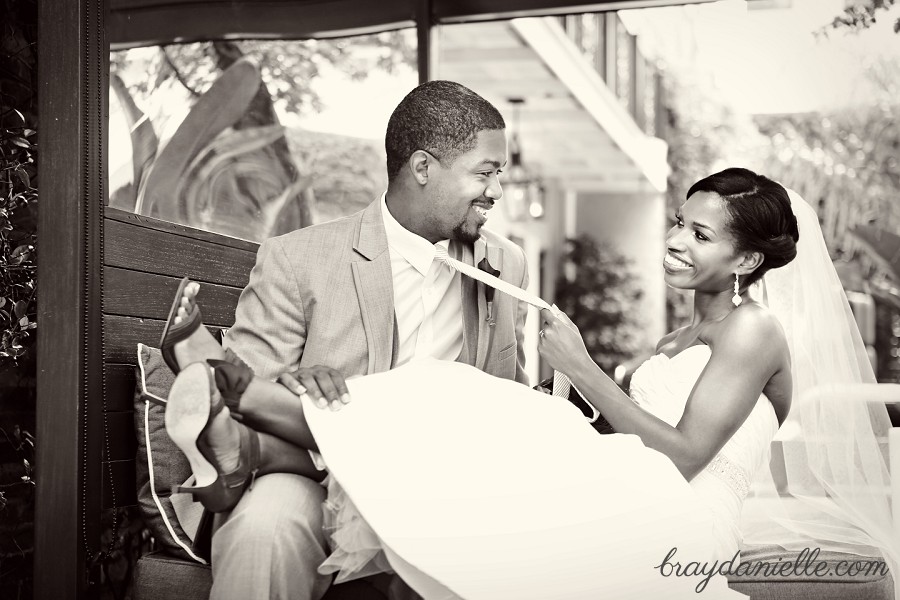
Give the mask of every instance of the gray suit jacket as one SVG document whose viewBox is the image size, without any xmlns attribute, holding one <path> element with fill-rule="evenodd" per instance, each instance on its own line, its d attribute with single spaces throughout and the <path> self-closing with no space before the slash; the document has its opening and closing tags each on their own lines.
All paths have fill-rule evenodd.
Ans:
<svg viewBox="0 0 900 600">
<path fill-rule="evenodd" d="M 394 365 L 397 341 L 391 263 L 379 198 L 362 211 L 348 217 L 301 229 L 264 241 L 259 250 L 257 260 L 237 306 L 235 323 L 226 336 L 225 344 L 241 356 L 260 377 L 273 380 L 282 373 L 303 366 L 323 365 L 336 369 L 346 377 L 386 371 Z M 460 359 L 488 373 L 528 384 L 524 371 L 523 329 L 528 305 L 498 291 L 494 294 L 492 315 L 494 323 L 489 324 L 485 285 L 461 275 L 462 311 L 464 346 Z M 503 280 L 525 288 L 528 280 L 524 251 L 511 242 L 483 228 L 481 238 L 473 245 L 451 242 L 450 255 L 475 266 L 486 256 Z"/>
</svg>

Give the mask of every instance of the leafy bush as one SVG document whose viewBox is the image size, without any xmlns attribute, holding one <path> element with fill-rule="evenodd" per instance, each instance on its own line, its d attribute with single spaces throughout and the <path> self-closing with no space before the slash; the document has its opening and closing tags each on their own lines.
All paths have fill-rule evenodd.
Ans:
<svg viewBox="0 0 900 600">
<path fill-rule="evenodd" d="M 36 145 L 32 142 L 35 131 L 27 127 L 24 115 L 15 108 L 6 108 L 3 113 L 0 128 L 0 283 L 0 360 L 16 362 L 24 357 L 34 345 L 36 324 L 36 224 L 37 190 L 33 182 L 36 175 Z"/>
<path fill-rule="evenodd" d="M 881 11 L 889 12 L 898 0 L 857 0 L 853 2 L 845 2 L 846 6 L 841 14 L 837 15 L 830 24 L 823 27 L 820 31 L 826 34 L 832 29 L 836 30 L 847 29 L 857 33 L 874 25 Z M 893 22 L 893 29 L 895 33 L 900 33 L 900 17 Z"/>
<path fill-rule="evenodd" d="M 35 441 L 30 431 L 34 427 L 36 312 L 36 229 L 37 185 L 35 133 L 37 118 L 37 0 L 0 0 L 0 400 L 0 549 L 0 598 L 30 598 L 33 590 L 34 457 Z"/>
<path fill-rule="evenodd" d="M 36 261 L 36 160 L 35 133 L 37 93 L 37 0 L 0 1 L 0 373 L 3 367 L 13 366 L 33 357 L 30 351 L 35 341 L 36 298 L 35 293 Z"/>
<path fill-rule="evenodd" d="M 556 297 L 558 307 L 569 316 L 579 329 L 592 358 L 606 373 L 611 373 L 616 366 L 633 358 L 642 351 L 643 334 L 637 317 L 640 313 L 638 305 L 643 293 L 632 272 L 630 262 L 609 245 L 598 242 L 590 236 L 583 235 L 566 241 L 567 248 L 563 260 L 562 276 L 556 283 Z"/>
</svg>

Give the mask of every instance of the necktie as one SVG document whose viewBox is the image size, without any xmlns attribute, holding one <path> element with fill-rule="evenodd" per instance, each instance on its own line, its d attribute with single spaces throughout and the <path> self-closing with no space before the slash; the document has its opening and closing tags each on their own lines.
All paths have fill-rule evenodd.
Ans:
<svg viewBox="0 0 900 600">
<path fill-rule="evenodd" d="M 558 308 L 549 304 L 539 297 L 466 263 L 457 260 L 449 256 L 446 249 L 441 246 L 435 246 L 435 259 L 455 270 L 494 288 L 540 309 L 548 309 L 555 313 L 559 312 Z M 571 386 L 571 382 L 567 376 L 559 371 L 554 371 L 552 395 L 568 398 Z M 590 420 L 594 422 L 600 414 L 593 406 L 589 404 L 593 414 Z"/>
</svg>

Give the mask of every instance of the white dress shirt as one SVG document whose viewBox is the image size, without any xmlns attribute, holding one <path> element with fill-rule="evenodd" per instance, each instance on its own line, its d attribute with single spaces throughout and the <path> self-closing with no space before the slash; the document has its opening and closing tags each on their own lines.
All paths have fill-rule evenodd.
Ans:
<svg viewBox="0 0 900 600">
<path fill-rule="evenodd" d="M 460 274 L 434 260 L 435 245 L 449 246 L 449 240 L 443 240 L 433 244 L 403 227 L 390 213 L 384 193 L 381 198 L 383 219 L 390 253 L 393 283 L 395 312 L 398 332 L 398 354 L 394 365 L 399 366 L 415 358 L 430 357 L 445 360 L 457 360 L 463 347 L 463 331 Z"/>
</svg>

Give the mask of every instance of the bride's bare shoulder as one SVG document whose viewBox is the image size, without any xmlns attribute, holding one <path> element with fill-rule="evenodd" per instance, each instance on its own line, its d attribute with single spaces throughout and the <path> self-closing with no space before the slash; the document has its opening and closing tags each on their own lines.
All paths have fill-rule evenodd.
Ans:
<svg viewBox="0 0 900 600">
<path fill-rule="evenodd" d="M 774 363 L 789 364 L 790 357 L 785 333 L 781 324 L 769 308 L 757 302 L 749 302 L 735 309 L 711 331 L 710 345 L 714 347 L 721 344 L 726 344 L 732 347 L 739 345 L 755 355 L 759 353 L 769 356 Z"/>
</svg>

